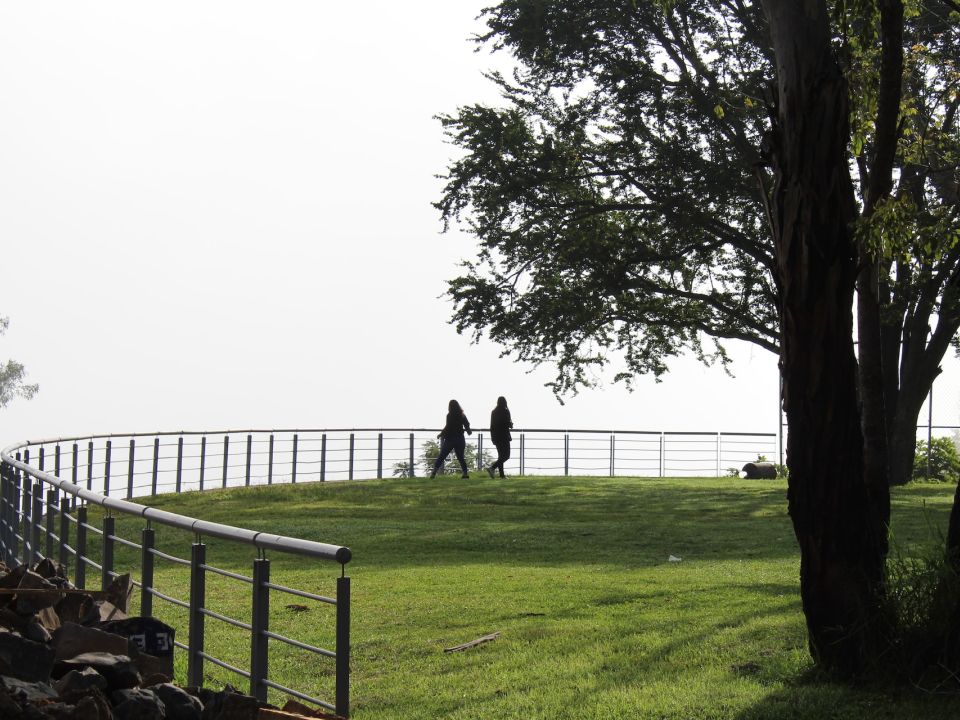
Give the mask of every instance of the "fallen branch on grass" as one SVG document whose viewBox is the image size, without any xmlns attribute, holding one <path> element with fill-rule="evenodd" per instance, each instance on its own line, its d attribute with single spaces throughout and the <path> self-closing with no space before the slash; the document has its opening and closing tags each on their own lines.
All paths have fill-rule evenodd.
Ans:
<svg viewBox="0 0 960 720">
<path fill-rule="evenodd" d="M 477 646 L 481 644 L 495 640 L 500 636 L 500 632 L 499 631 L 480 637 L 467 643 L 444 649 L 445 653 L 457 652 L 469 649 Z"/>
</svg>

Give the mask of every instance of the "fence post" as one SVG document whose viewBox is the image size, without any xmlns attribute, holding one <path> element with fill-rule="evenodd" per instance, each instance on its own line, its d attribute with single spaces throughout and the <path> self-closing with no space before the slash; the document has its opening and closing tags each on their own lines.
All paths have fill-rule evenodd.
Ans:
<svg viewBox="0 0 960 720">
<path fill-rule="evenodd" d="M 17 529 L 20 524 L 21 485 L 23 477 L 19 468 L 15 473 L 13 487 L 13 494 L 10 509 L 10 547 L 11 551 L 10 556 L 11 561 L 10 565 L 12 568 L 14 564 L 19 562 L 19 556 L 20 550 L 17 535 Z M 17 453 L 16 459 L 20 461 L 20 453 Z"/>
<path fill-rule="evenodd" d="M 130 437 L 129 444 L 128 471 L 127 486 L 127 498 L 129 499 L 133 497 L 135 454 L 135 439 Z"/>
<path fill-rule="evenodd" d="M 10 500 L 10 487 L 12 483 L 13 472 L 12 468 L 5 463 L 0 466 L 0 487 L 2 487 L 0 506 L 0 542 L 3 548 L 3 555 L 0 557 L 5 563 L 8 559 L 7 554 L 9 551 L 9 540 L 7 528 L 8 524 L 8 511 Z"/>
<path fill-rule="evenodd" d="M 477 444 L 477 455 L 476 453 L 477 470 L 483 470 L 483 433 L 478 431 Z"/>
<path fill-rule="evenodd" d="M 659 475 L 661 478 L 665 476 L 666 467 L 665 452 L 665 437 L 663 433 L 661 433 L 659 447 Z"/>
<path fill-rule="evenodd" d="M 112 576 L 114 561 L 114 545 L 113 536 L 115 532 L 115 517 L 108 515 L 103 518 L 102 534 L 101 575 L 101 589 L 105 591 L 109 586 L 112 580 Z"/>
<path fill-rule="evenodd" d="M 141 536 L 141 600 L 140 615 L 144 617 L 152 617 L 152 590 L 154 582 L 154 557 L 153 550 L 155 546 L 155 530 L 148 524 L 142 531 Z"/>
<path fill-rule="evenodd" d="M 610 477 L 615 477 L 615 434 L 612 433 L 610 436 Z"/>
<path fill-rule="evenodd" d="M 383 477 L 382 471 L 383 453 L 383 434 L 381 431 L 378 435 L 377 464 L 377 478 L 380 479 Z"/>
<path fill-rule="evenodd" d="M 204 434 L 201 438 L 200 458 L 199 477 L 199 489 L 202 493 L 204 489 L 205 461 L 206 457 L 206 448 L 207 440 Z"/>
<path fill-rule="evenodd" d="M 39 470 L 44 471 L 45 469 L 45 450 L 44 446 L 39 446 Z"/>
<path fill-rule="evenodd" d="M 347 477 L 349 480 L 353 480 L 353 451 L 356 446 L 356 438 L 353 433 L 350 433 L 350 458 L 347 464 Z"/>
<path fill-rule="evenodd" d="M 105 447 L 105 463 L 104 486 L 104 495 L 109 497 L 110 483 L 111 457 L 112 445 L 112 441 L 107 439 Z"/>
<path fill-rule="evenodd" d="M 411 478 L 415 476 L 415 441 L 414 434 L 412 431 L 409 435 L 409 474 Z"/>
<path fill-rule="evenodd" d="M 23 477 L 23 487 L 22 506 L 20 515 L 22 522 L 21 533 L 24 547 L 23 560 L 27 565 L 31 564 L 33 550 L 32 541 L 32 535 L 30 523 L 30 519 L 32 511 L 32 492 L 31 477 L 25 473 Z"/>
<path fill-rule="evenodd" d="M 0 506 L 0 543 L 2 543 L 3 550 L 2 561 L 8 562 L 9 540 L 7 529 L 8 523 L 8 513 L 10 489 L 12 482 L 12 469 L 4 462 L 0 468 L 0 487 L 2 487 Z"/>
<path fill-rule="evenodd" d="M 45 558 L 53 558 L 53 541 L 55 524 L 55 518 L 58 500 L 58 494 L 55 489 L 51 488 L 47 490 L 46 497 L 45 524 Z"/>
<path fill-rule="evenodd" d="M 349 438 L 349 449 L 348 472 L 348 479 L 353 481 L 354 473 L 354 461 L 355 439 L 354 433 L 350 433 Z"/>
<path fill-rule="evenodd" d="M 722 445 L 721 434 L 722 433 L 718 432 L 716 442 L 716 477 L 721 477 L 722 449 Z"/>
<path fill-rule="evenodd" d="M 569 434 L 564 433 L 564 475 L 567 476 L 569 475 Z"/>
<path fill-rule="evenodd" d="M 59 563 L 66 569 L 69 565 L 68 547 L 69 545 L 69 529 L 70 523 L 69 518 L 70 506 L 70 502 L 69 498 L 65 497 L 60 500 L 59 546 Z"/>
<path fill-rule="evenodd" d="M 350 666 L 350 578 L 342 575 L 337 581 L 336 628 L 336 697 L 335 701 L 336 713 L 345 718 L 349 716 Z"/>
<path fill-rule="evenodd" d="M 320 471 L 320 481 L 326 481 L 326 466 L 327 444 L 327 434 L 322 432 L 321 439 L 321 448 Z M 294 445 L 294 450 L 296 450 L 296 442 Z M 294 474 L 294 482 L 295 480 L 295 472 Z"/>
<path fill-rule="evenodd" d="M 178 443 L 176 467 L 175 490 L 176 494 L 180 494 L 182 486 L 183 454 L 184 440 L 182 436 L 178 436 Z"/>
<path fill-rule="evenodd" d="M 160 440 L 159 437 L 155 437 L 154 442 L 154 448 L 152 468 L 151 489 L 151 493 L 154 497 L 157 495 L 158 475 L 159 451 Z"/>
<path fill-rule="evenodd" d="M 74 582 L 78 589 L 85 589 L 85 585 L 86 563 L 84 559 L 86 555 L 87 517 L 87 506 L 81 505 L 77 510 L 76 568 Z"/>
<path fill-rule="evenodd" d="M 253 568 L 253 584 L 251 626 L 250 694 L 262 702 L 266 702 L 268 689 L 264 682 L 268 676 L 268 638 L 266 634 L 269 630 L 269 613 L 270 591 L 268 585 L 270 578 L 270 561 L 265 557 L 254 559 Z"/>
<path fill-rule="evenodd" d="M 188 686 L 202 687 L 203 683 L 204 617 L 203 611 L 205 602 L 205 545 L 200 542 L 194 542 L 191 548 L 191 570 L 189 608 L 189 654 L 188 659 L 187 682 Z"/>
<path fill-rule="evenodd" d="M 72 468 L 71 481 L 74 485 L 78 485 L 78 462 L 79 448 L 77 443 L 73 443 L 72 450 Z M 71 502 L 71 506 L 75 509 L 77 505 L 77 496 L 73 495 Z"/>
<path fill-rule="evenodd" d="M 252 435 L 248 433 L 246 440 L 246 453 L 245 476 L 245 486 L 249 486 L 251 479 L 251 467 L 252 445 Z"/>
<path fill-rule="evenodd" d="M 268 464 L 268 485 L 272 485 L 273 473 L 274 451 L 274 434 L 271 433 L 269 437 Z"/>
<path fill-rule="evenodd" d="M 40 560 L 40 521 L 43 511 L 43 491 L 42 486 L 39 482 L 34 485 L 32 500 L 31 531 L 31 559 L 28 564 L 33 565 Z"/>
<path fill-rule="evenodd" d="M 61 466 L 61 449 L 58 443 L 55 447 L 54 475 L 59 478 L 60 474 Z"/>
<path fill-rule="evenodd" d="M 12 484 L 12 468 L 5 463 L 3 463 L 0 473 L 0 482 L 2 482 L 2 504 L 0 504 L 0 538 L 4 551 L 2 558 L 5 563 L 9 565 L 9 539 L 8 526 L 9 520 L 8 511 L 10 500 L 10 488 Z"/>
<path fill-rule="evenodd" d="M 293 436 L 292 455 L 292 471 L 291 484 L 296 484 L 297 463 L 298 441 L 298 436 L 295 432 Z M 324 456 L 322 454 L 321 465 L 321 472 L 323 469 Z"/>
<path fill-rule="evenodd" d="M 222 480 L 222 487 L 227 488 L 228 470 L 229 440 L 229 436 L 225 434 L 223 444 L 223 457 Z"/>
<path fill-rule="evenodd" d="M 94 444 L 92 440 L 88 441 L 87 470 L 86 486 L 88 490 L 92 490 L 93 474 L 93 466 Z"/>
<path fill-rule="evenodd" d="M 520 476 L 523 476 L 525 471 L 525 437 L 524 433 L 520 433 L 520 444 L 519 471 Z"/>
</svg>

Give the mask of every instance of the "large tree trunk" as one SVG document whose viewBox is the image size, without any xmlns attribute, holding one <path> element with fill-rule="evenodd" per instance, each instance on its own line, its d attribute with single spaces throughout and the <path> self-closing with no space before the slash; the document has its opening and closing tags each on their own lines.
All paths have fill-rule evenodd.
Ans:
<svg viewBox="0 0 960 720">
<path fill-rule="evenodd" d="M 848 132 L 847 86 L 830 49 L 828 13 L 823 1 L 763 0 L 777 61 L 779 110 L 772 145 L 772 159 L 776 180 L 773 217 L 781 318 L 781 367 L 784 403 L 788 422 L 789 509 L 801 554 L 801 593 L 812 655 L 824 669 L 848 677 L 861 671 L 877 647 L 877 615 L 882 594 L 888 496 L 865 482 L 862 438 L 857 397 L 857 373 L 852 340 L 852 308 L 856 269 L 856 247 L 851 233 L 856 210 L 846 159 Z"/>
</svg>

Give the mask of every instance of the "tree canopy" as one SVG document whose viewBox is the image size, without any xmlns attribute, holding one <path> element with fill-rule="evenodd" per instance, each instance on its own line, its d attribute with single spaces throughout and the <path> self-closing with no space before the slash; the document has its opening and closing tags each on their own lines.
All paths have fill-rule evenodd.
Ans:
<svg viewBox="0 0 960 720">
<path fill-rule="evenodd" d="M 443 196 L 436 204 L 446 223 L 463 223 L 478 240 L 478 253 L 447 286 L 456 328 L 478 339 L 485 334 L 519 360 L 556 364 L 555 392 L 562 394 L 590 384 L 615 357 L 614 378 L 628 383 L 636 374 L 662 375 L 674 356 L 690 351 L 704 361 L 726 363 L 725 340 L 743 340 L 779 353 L 778 294 L 769 210 L 773 180 L 768 170 L 771 122 L 776 113 L 773 54 L 767 21 L 759 4 L 695 0 L 667 4 L 507 0 L 485 12 L 486 32 L 476 41 L 512 54 L 518 65 L 513 75 L 490 74 L 504 96 L 499 106 L 470 105 L 440 118 L 450 141 L 464 152 L 448 166 Z M 903 89 L 891 113 L 877 113 L 890 85 L 881 87 L 881 18 L 874 3 L 832 7 L 830 43 L 851 88 L 851 139 L 846 150 L 858 204 L 861 263 L 873 262 L 876 276 L 866 293 L 877 300 L 882 333 L 874 356 L 885 431 L 903 437 L 901 457 L 911 458 L 917 412 L 960 325 L 960 215 L 958 211 L 958 25 L 953 0 L 907 4 L 900 23 Z"/>
</svg>

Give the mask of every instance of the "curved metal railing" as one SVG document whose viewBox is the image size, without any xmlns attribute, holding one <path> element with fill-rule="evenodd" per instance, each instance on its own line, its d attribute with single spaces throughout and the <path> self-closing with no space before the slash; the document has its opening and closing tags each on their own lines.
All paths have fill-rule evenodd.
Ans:
<svg viewBox="0 0 960 720">
<path fill-rule="evenodd" d="M 37 455 L 39 467 L 31 466 L 30 443 L 11 446 L 0 452 L 2 485 L 0 496 L 0 555 L 7 564 L 34 563 L 43 557 L 57 559 L 66 568 L 73 559 L 75 586 L 85 589 L 87 568 L 99 570 L 104 591 L 120 574 L 115 566 L 116 546 L 140 552 L 140 578 L 132 583 L 140 589 L 140 615 L 152 616 L 154 598 L 186 611 L 188 643 L 173 643 L 187 653 L 187 684 L 203 686 L 205 661 L 249 680 L 251 695 L 266 701 L 269 688 L 333 710 L 345 718 L 349 715 L 350 603 L 350 581 L 344 570 L 351 557 L 350 548 L 224 525 L 172 513 L 109 496 L 109 455 L 103 495 L 76 482 L 79 465 L 61 469 L 59 442 L 44 440 Z M 270 605 L 271 591 L 336 607 L 335 650 L 330 650 L 270 631 Z M 269 679 L 270 640 L 335 661 L 335 703 L 331 703 Z M 341 564 L 340 577 L 336 578 L 335 598 L 270 582 L 269 552 L 292 554 Z M 232 618 L 206 607 L 206 577 L 210 574 L 251 585 L 251 623 Z M 250 665 L 247 671 L 206 652 L 205 620 L 212 619 L 250 634 Z M 251 578 L 206 563 L 206 538 L 216 538 L 258 549 Z M 154 570 L 157 559 L 190 568 L 189 597 L 185 601 L 154 587 Z M 154 524 L 185 531 L 194 538 L 189 559 L 162 552 L 156 546 Z M 114 513 L 146 521 L 138 543 L 118 535 Z M 54 442 L 56 463 L 53 473 L 45 471 L 43 447 Z M 98 529 L 88 521 L 88 505 L 103 508 L 102 527 Z M 91 533 L 100 537 L 99 562 L 91 557 L 87 539 Z M 58 477 L 68 468 L 71 480 Z M 130 467 L 136 462 L 131 452 Z M 74 461 L 78 452 L 74 443 Z"/>
<path fill-rule="evenodd" d="M 114 565 L 117 547 L 139 553 L 140 613 L 151 615 L 155 599 L 187 613 L 188 643 L 175 643 L 187 653 L 187 684 L 202 685 L 205 661 L 249 680 L 252 695 L 264 700 L 270 688 L 348 715 L 349 707 L 349 578 L 341 571 L 334 598 L 270 582 L 268 552 L 290 553 L 345 564 L 351 558 L 348 548 L 226 526 L 133 503 L 135 497 L 253 485 L 416 475 L 429 473 L 429 443 L 436 440 L 437 428 L 327 428 L 117 433 L 50 438 L 21 443 L 3 450 L 3 493 L 0 502 L 0 553 L 8 561 L 57 557 L 65 567 L 73 560 L 76 586 L 84 588 L 88 568 L 98 571 L 104 589 L 119 573 Z M 760 456 L 777 457 L 777 436 L 770 433 L 681 432 L 523 428 L 514 430 L 513 456 L 506 466 L 509 475 L 721 476 Z M 336 607 L 335 651 L 270 631 L 270 592 L 285 594 Z M 269 641 L 335 660 L 335 703 L 328 703 L 269 679 Z M 209 620 L 251 634 L 249 671 L 205 652 L 205 622 Z M 251 622 L 231 618 L 206 606 L 205 594 L 208 575 L 251 586 Z M 216 538 L 258 549 L 250 577 L 207 564 L 205 538 Z M 189 598 L 185 600 L 154 587 L 154 566 L 159 561 L 190 569 Z M 154 523 L 180 530 L 194 538 L 189 559 L 161 551 L 155 545 Z M 479 469 L 493 460 L 488 432 L 480 427 L 468 441 L 473 465 Z M 139 542 L 118 535 L 114 513 L 145 521 Z M 88 521 L 87 505 L 101 506 L 104 515 L 100 529 Z M 92 535 L 100 541 L 91 553 L 87 540 Z"/>
<path fill-rule="evenodd" d="M 266 484 L 371 478 L 427 474 L 426 444 L 436 439 L 437 428 L 326 428 L 322 429 L 262 429 L 112 434 L 40 439 L 19 446 L 41 470 L 53 466 L 54 474 L 106 496 L 133 497 L 163 493 Z M 776 433 L 681 432 L 523 428 L 514 430 L 513 454 L 506 467 L 512 475 L 723 476 L 762 455 L 772 460 L 778 456 Z M 493 445 L 485 428 L 478 428 L 467 442 L 474 465 L 478 469 L 492 460 Z"/>
</svg>

